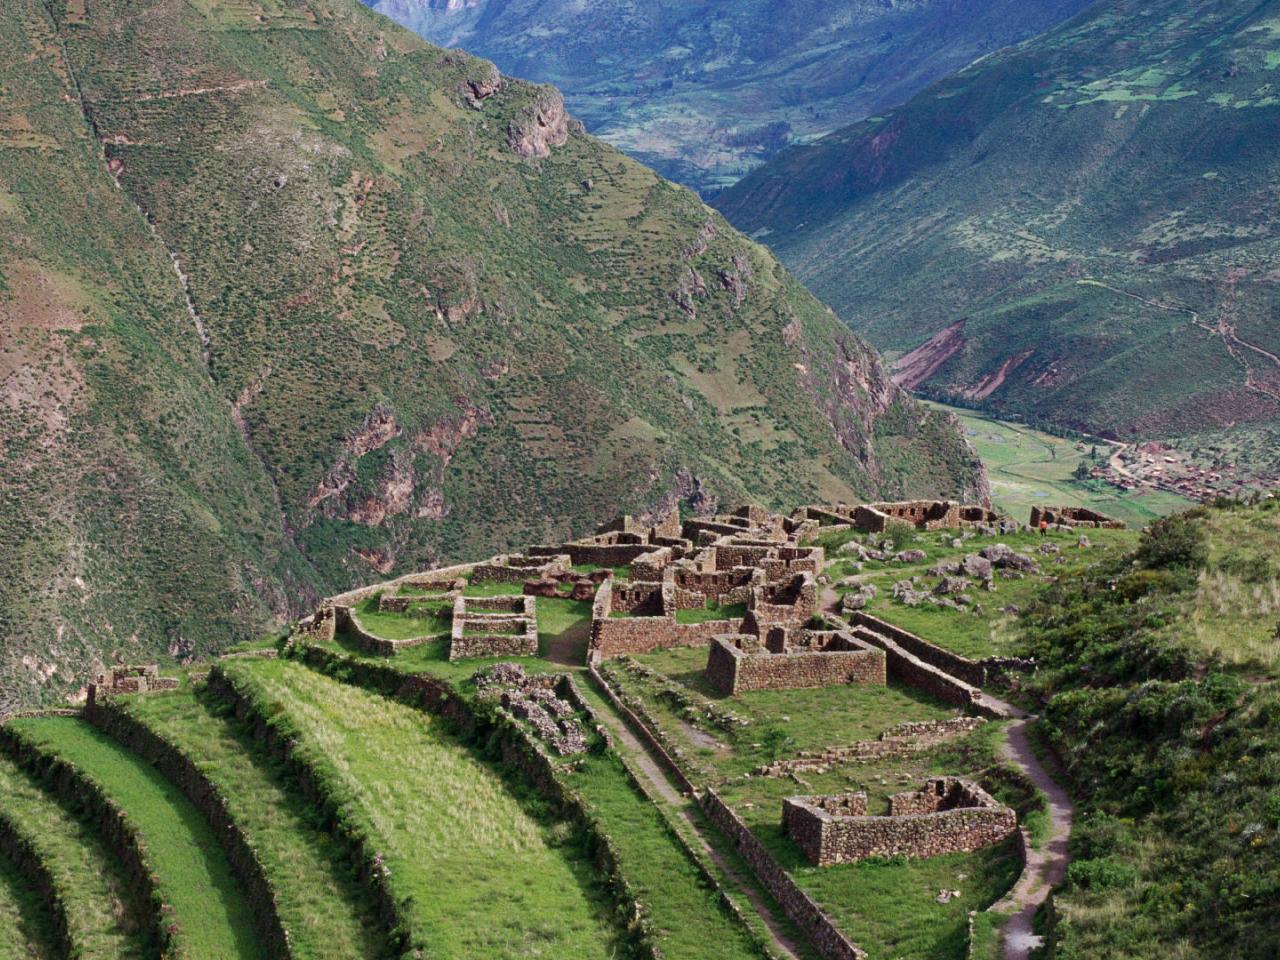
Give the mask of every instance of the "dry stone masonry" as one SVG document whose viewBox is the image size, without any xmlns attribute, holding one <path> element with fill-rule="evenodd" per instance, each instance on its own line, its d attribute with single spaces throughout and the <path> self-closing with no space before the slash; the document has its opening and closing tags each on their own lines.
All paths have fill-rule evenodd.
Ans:
<svg viewBox="0 0 1280 960">
<path fill-rule="evenodd" d="M 482 702 L 497 702 L 515 718 L 528 724 L 537 738 L 553 749 L 560 757 L 585 753 L 588 748 L 586 729 L 579 717 L 580 712 L 589 713 L 568 676 L 561 674 L 533 675 L 527 673 L 521 665 L 513 663 L 500 663 L 473 676 Z"/>
<path fill-rule="evenodd" d="M 1032 528 L 1039 528 L 1042 522 L 1050 526 L 1113 529 L 1124 529 L 1124 524 L 1095 511 L 1081 507 L 1048 507 L 1034 506 L 1031 511 L 1030 524 Z"/>
<path fill-rule="evenodd" d="M 846 631 L 799 630 L 790 641 L 784 628 L 774 628 L 765 644 L 753 636 L 722 636 L 713 638 L 706 668 L 707 679 L 715 689 L 729 696 L 749 691 L 810 688 L 849 684 L 871 684 L 883 686 L 886 682 L 886 653 Z"/>
<path fill-rule="evenodd" d="M 532 656 L 538 653 L 536 598 L 527 596 L 472 598 L 460 596 L 455 599 L 448 655 L 449 661 L 480 657 L 517 656 Z"/>
<path fill-rule="evenodd" d="M 87 704 L 91 709 L 98 701 L 115 695 L 145 693 L 175 689 L 180 685 L 176 678 L 160 677 L 158 665 L 150 665 L 124 666 L 115 667 L 98 674 L 88 686 L 88 695 Z"/>
<path fill-rule="evenodd" d="M 1017 830 L 1016 812 L 1002 805 L 973 782 L 952 777 L 930 779 L 921 791 L 901 793 L 890 797 L 888 816 L 868 816 L 866 793 L 857 793 L 829 796 L 799 796 L 784 800 L 782 823 L 786 833 L 813 863 L 823 866 L 854 862 L 874 856 L 929 857 L 958 852 L 971 852 L 1002 841 Z"/>
</svg>

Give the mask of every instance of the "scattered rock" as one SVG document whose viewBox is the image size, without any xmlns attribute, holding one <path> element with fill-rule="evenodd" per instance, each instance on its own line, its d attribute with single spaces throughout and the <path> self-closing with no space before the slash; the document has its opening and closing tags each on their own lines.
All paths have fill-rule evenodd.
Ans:
<svg viewBox="0 0 1280 960">
<path fill-rule="evenodd" d="M 971 581 L 964 577 L 956 577 L 948 576 L 943 578 L 934 588 L 933 593 L 937 596 L 947 596 L 960 594 L 972 586 Z"/>
<path fill-rule="evenodd" d="M 895 554 L 892 558 L 893 562 L 904 563 L 914 563 L 923 561 L 928 558 L 924 550 L 916 549 L 908 549 Z"/>
</svg>

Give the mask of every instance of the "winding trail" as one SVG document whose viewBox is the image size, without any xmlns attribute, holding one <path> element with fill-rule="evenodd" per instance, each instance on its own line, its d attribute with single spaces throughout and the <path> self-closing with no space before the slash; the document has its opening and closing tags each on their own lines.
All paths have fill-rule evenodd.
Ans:
<svg viewBox="0 0 1280 960">
<path fill-rule="evenodd" d="M 1056 886 L 1064 880 L 1070 859 L 1068 845 L 1074 817 L 1074 807 L 1069 796 L 1041 762 L 1032 748 L 1028 734 L 1029 724 L 1035 720 L 1014 707 L 985 694 L 983 698 L 1007 709 L 1018 719 L 1007 730 L 1006 742 L 1000 746 L 1000 755 L 1020 768 L 1047 797 L 1049 806 L 1049 834 L 1040 849 L 1027 845 L 1025 866 L 1016 884 L 991 910 L 1013 913 L 1002 929 L 1003 960 L 1028 960 L 1032 950 L 1042 945 L 1044 939 L 1033 932 L 1033 917 Z"/>
<path fill-rule="evenodd" d="M 1198 311 L 1181 304 L 1162 303 L 1091 278 L 1085 278 L 1077 281 L 1079 285 L 1094 286 L 1167 312 L 1179 312 L 1189 314 L 1192 325 L 1206 332 L 1220 337 L 1227 352 L 1245 371 L 1245 388 L 1280 404 L 1280 393 L 1259 379 L 1243 354 L 1241 349 L 1252 351 L 1280 366 L 1280 357 L 1257 345 L 1244 340 L 1237 335 L 1236 326 L 1229 317 L 1229 307 L 1234 303 L 1236 286 L 1241 276 L 1233 275 L 1227 277 L 1228 301 L 1220 315 L 1216 326 L 1205 322 Z"/>
</svg>

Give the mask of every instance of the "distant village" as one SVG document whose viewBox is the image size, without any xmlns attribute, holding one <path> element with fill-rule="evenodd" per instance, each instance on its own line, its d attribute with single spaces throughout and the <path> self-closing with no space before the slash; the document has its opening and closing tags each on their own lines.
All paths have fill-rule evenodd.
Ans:
<svg viewBox="0 0 1280 960">
<path fill-rule="evenodd" d="M 1259 489 L 1275 489 L 1280 486 L 1280 475 L 1260 476 L 1246 473 L 1235 463 L 1204 464 L 1165 444 L 1153 441 L 1138 445 L 1112 446 L 1108 459 L 1098 461 L 1087 475 L 1094 479 L 1101 479 L 1125 491 L 1154 488 L 1181 495 L 1196 501 L 1211 500 L 1219 496 L 1235 496 Z"/>
</svg>

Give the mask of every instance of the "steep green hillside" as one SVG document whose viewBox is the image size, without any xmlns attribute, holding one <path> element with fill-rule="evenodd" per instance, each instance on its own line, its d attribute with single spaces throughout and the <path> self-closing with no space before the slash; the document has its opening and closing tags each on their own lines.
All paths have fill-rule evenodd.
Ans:
<svg viewBox="0 0 1280 960">
<path fill-rule="evenodd" d="M 1277 694 L 1277 641 L 1280 636 L 1280 571 L 1274 561 L 1280 540 L 1280 498 L 1258 506 L 1205 509 L 1158 524 L 1133 555 L 1063 579 L 1028 612 L 1022 631 L 1042 663 L 1034 691 L 1045 699 L 1043 733 L 1062 752 L 1079 805 L 1066 886 L 1054 899 L 1050 959 L 1190 957 L 1267 958 L 1280 952 L 1280 933 L 1274 908 L 1280 891 L 1280 698 Z"/>
<path fill-rule="evenodd" d="M 1239 4 L 1220 0 L 1105 0 L 1043 37 L 993 55 L 934 86 L 896 110 L 782 155 L 716 201 L 735 224 L 768 242 L 855 329 L 895 355 L 898 382 L 988 408 L 1014 410 L 1121 438 L 1182 436 L 1280 417 L 1280 332 L 1273 320 L 1279 299 L 1276 182 L 1280 131 L 1280 2 Z M 1274 455 L 1258 459 L 1258 469 L 1274 469 Z"/>
<path fill-rule="evenodd" d="M 495 61 L 506 73 L 557 85 L 590 131 L 668 176 L 712 196 L 791 142 L 811 139 L 902 102 L 929 83 L 1002 46 L 1036 34 L 1083 9 L 1089 0 L 991 0 L 981 3 L 917 0 L 906 2 L 791 0 L 654 0 L 639 4 L 626 0 L 472 0 L 444 3 L 433 0 L 364 0 L 436 44 L 459 47 Z"/>
<path fill-rule="evenodd" d="M 3 19 L 0 101 L 0 418 L 1 625 L 6 633 L 0 689 L 20 699 L 75 689 L 96 659 L 202 653 L 298 611 L 319 593 L 387 571 L 569 533 L 615 512 L 747 496 L 772 503 L 882 493 L 973 490 L 977 482 L 971 455 L 948 420 L 914 405 L 890 383 L 875 354 L 850 335 L 761 248 L 743 239 L 695 198 L 583 134 L 552 90 L 504 80 L 487 63 L 431 47 L 351 0 L 102 0 L 16 0 Z"/>
</svg>

